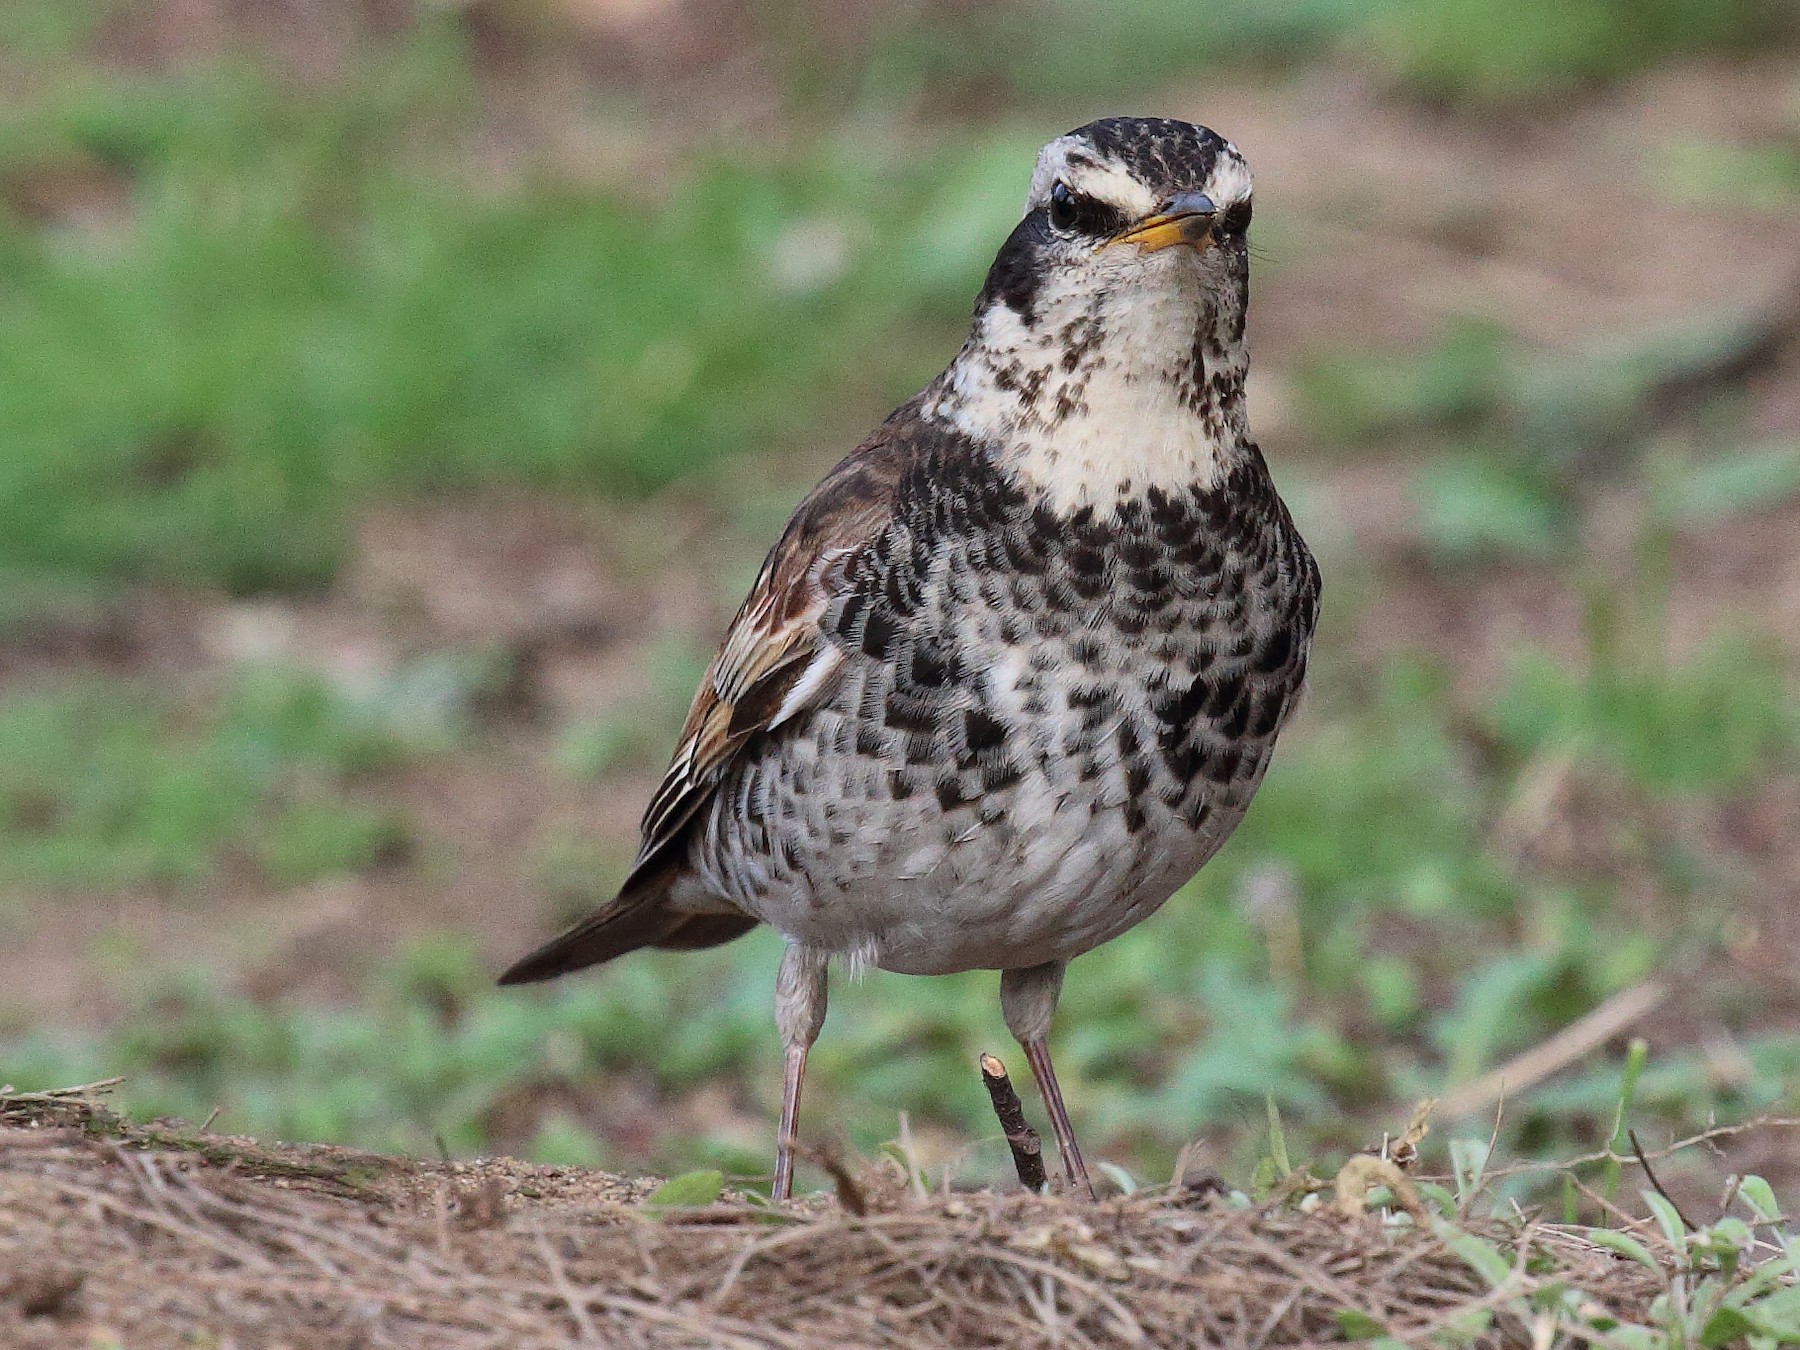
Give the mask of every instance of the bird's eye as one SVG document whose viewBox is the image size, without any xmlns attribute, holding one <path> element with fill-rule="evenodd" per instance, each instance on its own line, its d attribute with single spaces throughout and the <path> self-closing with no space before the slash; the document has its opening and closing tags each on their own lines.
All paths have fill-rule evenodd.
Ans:
<svg viewBox="0 0 1800 1350">
<path fill-rule="evenodd" d="M 1068 232 L 1076 227 L 1079 211 L 1076 196 L 1066 183 L 1058 180 L 1051 190 L 1048 211 L 1050 225 L 1059 232 Z"/>
</svg>

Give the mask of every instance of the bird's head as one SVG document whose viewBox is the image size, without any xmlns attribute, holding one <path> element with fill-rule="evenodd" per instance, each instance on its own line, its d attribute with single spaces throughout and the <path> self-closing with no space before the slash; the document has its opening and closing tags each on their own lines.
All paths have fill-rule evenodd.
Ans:
<svg viewBox="0 0 1800 1350">
<path fill-rule="evenodd" d="M 1061 496 L 1102 497 L 1116 483 L 1203 479 L 1243 437 L 1244 323 L 1248 299 L 1247 231 L 1252 209 L 1252 178 L 1245 160 L 1232 144 L 1206 127 L 1167 119 L 1108 117 L 1050 141 L 1037 157 L 1023 217 L 1000 249 L 977 301 L 972 337 L 943 380 L 939 410 L 968 429 L 1035 461 L 1034 474 L 1055 473 Z"/>
<path fill-rule="evenodd" d="M 998 254 L 982 296 L 985 304 L 1006 303 L 1032 326 L 1070 308 L 1093 314 L 1150 305 L 1192 313 L 1201 308 L 1242 313 L 1247 266 L 1245 240 L 1252 210 L 1252 178 L 1236 147 L 1206 127 L 1167 119 L 1111 118 L 1088 124 L 1049 143 L 1038 155 L 1023 218 Z"/>
</svg>

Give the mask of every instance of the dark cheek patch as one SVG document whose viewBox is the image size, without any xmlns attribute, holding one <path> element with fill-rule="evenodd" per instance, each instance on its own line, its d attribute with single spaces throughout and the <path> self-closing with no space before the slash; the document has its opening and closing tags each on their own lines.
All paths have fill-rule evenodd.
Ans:
<svg viewBox="0 0 1800 1350">
<path fill-rule="evenodd" d="M 1012 309 L 1029 326 L 1035 319 L 1038 292 L 1046 272 L 1043 255 L 1049 242 L 1049 228 L 1045 211 L 1039 208 L 1026 216 L 1003 244 L 989 272 L 976 304 L 976 314 L 981 313 L 997 301 Z"/>
</svg>

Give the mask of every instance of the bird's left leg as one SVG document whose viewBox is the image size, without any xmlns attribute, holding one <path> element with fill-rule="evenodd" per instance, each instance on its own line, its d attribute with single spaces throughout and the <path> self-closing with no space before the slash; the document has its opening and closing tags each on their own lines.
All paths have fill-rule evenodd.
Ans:
<svg viewBox="0 0 1800 1350">
<path fill-rule="evenodd" d="M 827 1014 L 827 953 L 790 942 L 779 967 L 776 986 L 776 1024 L 784 1049 L 783 1091 L 772 1198 L 778 1202 L 790 1198 L 798 1111 L 806 1059 Z"/>
<path fill-rule="evenodd" d="M 1091 1200 L 1096 1197 L 1066 1111 L 1047 1047 L 1047 1037 L 1062 985 L 1065 963 L 1051 962 L 1037 966 L 1003 971 L 1001 978 L 1001 1002 L 1003 1015 L 1009 1029 L 1022 1046 L 1045 1103 L 1070 1187 L 1081 1186 Z"/>
</svg>

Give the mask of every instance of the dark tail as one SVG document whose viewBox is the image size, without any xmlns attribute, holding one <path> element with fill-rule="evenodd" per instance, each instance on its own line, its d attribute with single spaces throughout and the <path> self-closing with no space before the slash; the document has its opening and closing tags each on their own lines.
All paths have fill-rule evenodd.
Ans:
<svg viewBox="0 0 1800 1350">
<path fill-rule="evenodd" d="M 658 878 L 646 884 L 629 884 L 613 901 L 513 964 L 497 980 L 503 987 L 546 980 L 609 960 L 644 947 L 680 950 L 693 950 L 722 944 L 749 932 L 759 921 L 742 914 L 695 914 L 672 911 L 666 906 L 667 882 Z"/>
</svg>

